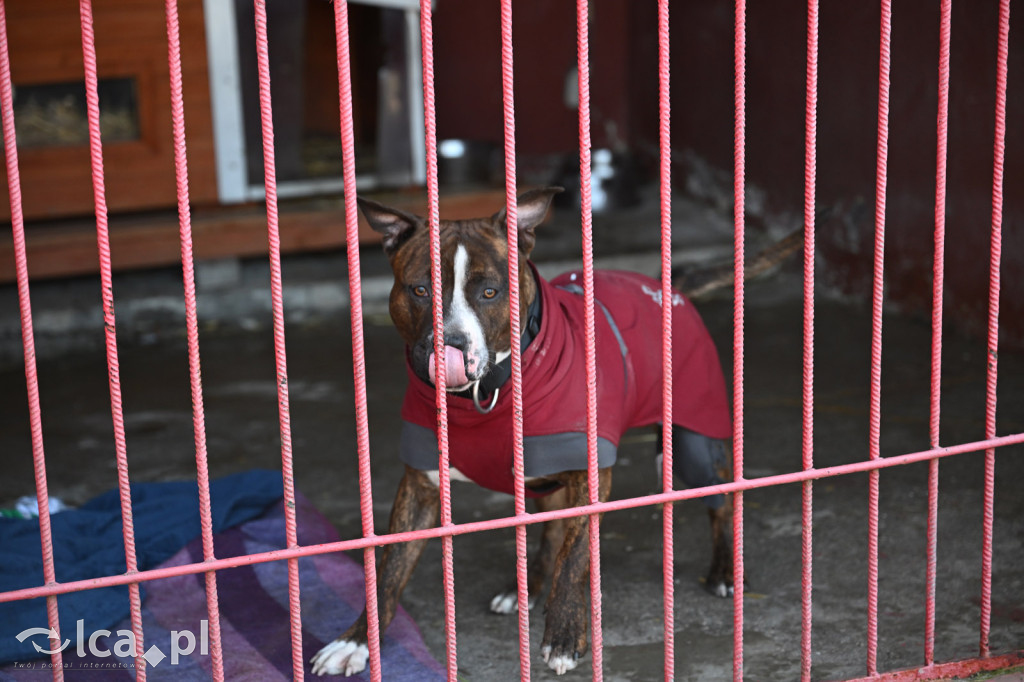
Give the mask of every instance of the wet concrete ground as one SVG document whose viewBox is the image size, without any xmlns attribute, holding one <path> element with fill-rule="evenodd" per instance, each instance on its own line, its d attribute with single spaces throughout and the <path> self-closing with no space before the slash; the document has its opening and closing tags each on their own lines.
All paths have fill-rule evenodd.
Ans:
<svg viewBox="0 0 1024 682">
<path fill-rule="evenodd" d="M 348 313 L 339 312 L 292 323 L 287 332 L 295 470 L 298 488 L 336 525 L 344 539 L 360 535 Z M 828 478 L 814 484 L 814 679 L 835 680 L 865 675 L 867 608 L 867 474 Z M 789 276 L 750 286 L 746 324 L 746 476 L 752 478 L 793 471 L 801 467 L 801 305 Z M 800 485 L 786 485 L 746 493 L 745 554 L 748 579 L 744 633 L 747 680 L 796 680 L 800 664 Z M 280 447 L 272 340 L 267 330 L 210 329 L 201 338 L 210 471 L 214 477 L 250 467 L 280 467 Z M 605 679 L 618 682 L 662 679 L 662 545 L 660 511 L 647 506 L 604 516 L 602 553 Z M 80 349 L 40 360 L 39 370 L 50 493 L 76 505 L 116 484 L 105 360 L 102 352 Z M 121 372 L 132 480 L 167 480 L 195 477 L 187 356 L 181 337 L 160 337 L 121 346 Z M 881 472 L 879 670 L 919 666 L 923 659 L 927 463 Z M 822 468 L 868 457 L 870 312 L 866 307 L 824 299 L 817 306 L 815 387 L 815 465 Z M 955 660 L 978 655 L 983 477 L 982 452 L 941 460 L 936 659 Z M 454 539 L 459 666 L 463 680 L 515 680 L 519 671 L 516 618 L 488 614 L 488 600 L 514 573 L 514 531 L 503 530 Z M 676 672 L 679 680 L 717 680 L 731 677 L 733 602 L 705 594 L 699 582 L 709 563 L 709 534 L 702 504 L 693 500 L 676 506 Z M 925 321 L 888 314 L 884 328 L 881 449 L 884 457 L 927 449 L 930 325 Z M 997 452 L 992 630 L 993 653 L 1024 649 L 1024 448 L 1016 445 Z M 405 381 L 401 344 L 387 317 L 372 306 L 365 324 L 375 525 L 383 533 L 401 468 L 397 461 L 397 415 Z M 984 436 L 985 342 L 949 330 L 943 347 L 942 444 L 980 440 Z M 5 470 L 0 479 L 0 507 L 34 491 L 23 368 L 11 364 L 0 372 L 0 446 Z M 440 541 L 431 541 L 402 600 L 437 657 L 444 660 Z M 613 498 L 624 498 L 657 491 L 651 434 L 627 434 L 615 472 Z M 1024 355 L 1005 352 L 999 357 L 999 434 L 1024 432 Z M 513 512 L 512 498 L 457 483 L 452 490 L 455 522 L 506 516 Z M 700 306 L 730 376 L 733 303 L 729 298 Z M 544 617 L 538 608 L 532 615 L 533 680 L 555 679 L 538 656 Z M 565 679 L 590 679 L 590 655 Z"/>
</svg>

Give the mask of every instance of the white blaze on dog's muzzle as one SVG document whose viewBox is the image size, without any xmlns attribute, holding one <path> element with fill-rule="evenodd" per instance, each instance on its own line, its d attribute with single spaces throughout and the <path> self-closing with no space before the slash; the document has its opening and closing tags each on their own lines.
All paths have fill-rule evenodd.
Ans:
<svg viewBox="0 0 1024 682">
<path fill-rule="evenodd" d="M 467 300 L 466 289 L 469 267 L 469 253 L 464 245 L 459 244 L 456 249 L 453 261 L 453 285 L 451 301 L 445 315 L 445 342 L 458 338 L 458 346 L 445 343 L 446 386 L 456 390 L 462 390 L 469 387 L 472 381 L 471 376 L 478 378 L 486 368 L 488 361 L 488 350 L 484 330 L 480 320 Z M 431 381 L 435 380 L 434 356 L 432 352 L 429 359 L 429 369 Z"/>
</svg>

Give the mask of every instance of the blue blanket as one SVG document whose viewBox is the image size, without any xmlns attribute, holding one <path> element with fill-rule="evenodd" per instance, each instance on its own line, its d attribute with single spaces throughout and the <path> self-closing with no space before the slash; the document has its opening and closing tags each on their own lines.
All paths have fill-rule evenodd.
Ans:
<svg viewBox="0 0 1024 682">
<path fill-rule="evenodd" d="M 124 573 L 126 568 L 119 493 L 116 489 L 100 495 L 79 508 L 51 516 L 55 573 L 59 583 Z M 137 562 L 140 570 L 151 569 L 172 556 L 201 533 L 197 484 L 192 481 L 132 484 L 131 488 Z M 280 472 L 253 470 L 214 480 L 210 486 L 213 528 L 215 533 L 261 515 L 272 504 L 282 497 L 282 481 Z M 44 584 L 38 519 L 0 519 L 0 592 L 39 586 Z M 129 614 L 128 586 L 118 586 L 69 593 L 58 597 L 61 637 L 77 643 L 78 620 L 84 621 L 82 631 L 88 633 L 113 626 Z M 41 656 L 31 645 L 41 637 L 30 637 L 20 643 L 15 636 L 27 628 L 49 628 L 44 597 L 25 601 L 0 603 L 0 663 L 30 660 Z"/>
<path fill-rule="evenodd" d="M 293 678 L 293 650 L 289 614 L 288 562 L 272 561 L 217 571 L 217 577 L 224 678 L 233 682 L 287 682 Z M 204 629 L 208 616 L 204 574 L 187 574 L 148 582 L 141 615 L 144 629 L 143 649 L 147 652 L 147 679 L 151 682 L 213 682 L 212 635 Z M 313 679 L 309 659 L 355 620 L 365 605 L 364 566 L 342 552 L 303 557 L 297 561 L 301 587 L 302 651 L 306 679 Z M 70 682 L 133 682 L 137 677 L 129 647 L 120 647 L 132 625 L 128 617 L 87 643 L 91 636 L 86 630 L 84 647 L 68 646 L 63 653 L 64 679 Z M 393 621 L 381 638 L 382 677 L 389 682 L 444 682 L 445 670 L 428 651 L 412 618 L 399 605 Z M 284 502 L 276 502 L 263 515 L 217 534 L 214 538 L 218 558 L 278 550 L 285 546 Z M 338 531 L 298 492 L 295 509 L 300 547 L 338 541 Z M 0 668 L 0 682 L 48 682 L 53 679 L 50 659 L 14 663 Z M 159 567 L 170 568 L 202 561 L 202 543 L 197 537 Z M 195 635 L 196 646 L 190 651 L 182 634 L 187 632 Z M 348 680 L 369 682 L 371 675 L 368 670 Z M 44 636 L 30 638 L 46 644 Z M 167 657 L 152 656 L 155 649 Z M 183 653 L 175 658 L 175 648 Z"/>
</svg>

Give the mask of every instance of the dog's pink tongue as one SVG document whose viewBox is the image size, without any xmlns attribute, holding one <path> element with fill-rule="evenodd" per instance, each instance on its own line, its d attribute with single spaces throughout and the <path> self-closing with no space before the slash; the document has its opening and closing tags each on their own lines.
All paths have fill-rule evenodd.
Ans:
<svg viewBox="0 0 1024 682">
<path fill-rule="evenodd" d="M 453 387 L 462 386 L 470 382 L 466 373 L 464 358 L 462 351 L 451 346 L 445 346 L 446 387 Z M 433 383 L 436 379 L 435 356 L 432 352 L 428 360 L 428 369 L 430 378 Z"/>
</svg>

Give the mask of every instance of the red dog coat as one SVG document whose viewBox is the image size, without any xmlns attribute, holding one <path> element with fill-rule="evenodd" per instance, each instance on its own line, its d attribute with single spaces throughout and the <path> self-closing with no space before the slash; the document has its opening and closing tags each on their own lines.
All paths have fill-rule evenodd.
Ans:
<svg viewBox="0 0 1024 682">
<path fill-rule="evenodd" d="M 586 417 L 585 323 L 581 272 L 566 273 L 548 283 L 534 271 L 542 304 L 540 331 L 523 353 L 524 437 L 524 471 L 528 478 L 587 468 Z M 662 421 L 662 366 L 661 283 L 653 279 L 630 272 L 596 271 L 594 277 L 597 362 L 599 466 L 614 464 L 619 439 L 627 429 Z M 694 306 L 679 293 L 673 295 L 672 339 L 673 423 L 711 438 L 726 439 L 733 433 L 724 380 L 715 347 Z M 491 413 L 480 414 L 470 398 L 447 395 L 450 465 L 481 486 L 500 492 L 513 493 L 512 382 L 506 382 Z M 400 451 L 402 460 L 416 469 L 437 470 L 438 466 L 435 388 L 416 376 L 409 368 L 409 382 L 401 413 L 404 420 Z"/>
</svg>

